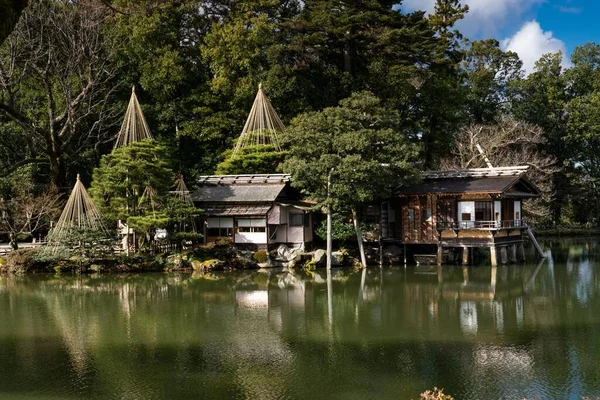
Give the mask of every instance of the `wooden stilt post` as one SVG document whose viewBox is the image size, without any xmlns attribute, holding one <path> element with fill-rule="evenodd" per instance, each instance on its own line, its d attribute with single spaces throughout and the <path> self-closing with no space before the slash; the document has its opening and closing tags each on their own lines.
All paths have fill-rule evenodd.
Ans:
<svg viewBox="0 0 600 400">
<path fill-rule="evenodd" d="M 443 252 L 443 247 L 440 245 L 438 245 L 437 250 L 437 265 L 441 265 L 442 264 Z"/>
<path fill-rule="evenodd" d="M 469 281 L 469 275 L 468 268 L 466 265 L 462 267 L 463 277 L 465 286 Z"/>
<path fill-rule="evenodd" d="M 496 247 L 494 246 L 490 246 L 491 262 L 492 267 L 497 267 L 497 256 Z"/>
<path fill-rule="evenodd" d="M 468 265 L 469 261 L 469 250 L 467 247 L 463 247 L 462 254 L 462 264 L 464 265 Z"/>
<path fill-rule="evenodd" d="M 490 282 L 491 286 L 490 291 L 490 296 L 492 299 L 495 294 L 496 285 L 497 281 L 497 268 L 496 266 L 492 266 L 491 273 L 491 280 Z"/>
<path fill-rule="evenodd" d="M 526 260 L 524 245 L 525 244 L 521 243 L 517 246 L 519 246 L 520 260 L 521 262 L 525 262 Z"/>
<path fill-rule="evenodd" d="M 506 265 L 508 260 L 507 253 L 507 247 L 505 246 L 503 246 L 500 248 L 501 260 L 502 265 Z"/>
<path fill-rule="evenodd" d="M 403 247 L 403 252 L 404 264 L 406 267 L 407 261 L 407 247 L 405 243 Z"/>
<path fill-rule="evenodd" d="M 517 246 L 518 245 L 514 244 L 510 246 L 510 260 L 513 264 L 517 262 Z"/>
</svg>

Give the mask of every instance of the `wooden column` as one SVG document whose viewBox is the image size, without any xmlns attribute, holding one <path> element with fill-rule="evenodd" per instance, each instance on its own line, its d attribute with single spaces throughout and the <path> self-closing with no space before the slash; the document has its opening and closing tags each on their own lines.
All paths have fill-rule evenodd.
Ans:
<svg viewBox="0 0 600 400">
<path fill-rule="evenodd" d="M 510 260 L 513 264 L 517 262 L 517 246 L 518 245 L 514 244 L 510 246 Z"/>
<path fill-rule="evenodd" d="M 490 246 L 491 262 L 491 266 L 493 267 L 497 267 L 497 256 L 496 247 L 494 246 Z"/>
<path fill-rule="evenodd" d="M 501 257 L 501 261 L 502 265 L 508 264 L 507 263 L 508 259 L 507 254 L 507 248 L 506 246 L 502 246 L 500 249 Z"/>
<path fill-rule="evenodd" d="M 493 265 L 491 269 L 490 294 L 492 298 L 495 294 L 496 285 L 497 281 L 497 267 Z"/>
<path fill-rule="evenodd" d="M 441 265 L 442 264 L 443 252 L 443 247 L 440 245 L 438 245 L 437 250 L 437 265 Z"/>
<path fill-rule="evenodd" d="M 523 243 L 521 243 L 517 246 L 519 246 L 519 251 L 520 261 L 522 262 L 526 262 L 525 251 Z"/>
<path fill-rule="evenodd" d="M 462 254 L 462 264 L 464 265 L 468 265 L 469 261 L 469 250 L 467 247 L 463 247 Z"/>
</svg>

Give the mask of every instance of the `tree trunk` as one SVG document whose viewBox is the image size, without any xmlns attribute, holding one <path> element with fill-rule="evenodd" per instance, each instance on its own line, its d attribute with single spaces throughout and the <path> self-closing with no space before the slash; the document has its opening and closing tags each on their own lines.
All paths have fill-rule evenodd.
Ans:
<svg viewBox="0 0 600 400">
<path fill-rule="evenodd" d="M 10 233 L 9 236 L 10 241 L 9 244 L 13 251 L 14 250 L 18 250 L 18 244 L 15 237 L 14 233 Z"/>
<path fill-rule="evenodd" d="M 352 209 L 352 215 L 358 244 L 362 267 L 366 268 L 367 265 L 362 236 L 362 232 L 361 232 L 357 215 L 356 209 Z"/>
<path fill-rule="evenodd" d="M 62 192 L 68 186 L 66 183 L 66 168 L 65 163 L 61 155 L 51 157 L 50 167 L 51 183 L 57 187 Z"/>
<path fill-rule="evenodd" d="M 326 258 L 327 256 L 326 262 L 327 260 L 327 269 L 331 269 L 332 261 L 332 213 L 331 208 L 329 205 L 327 208 L 327 251 Z"/>
</svg>

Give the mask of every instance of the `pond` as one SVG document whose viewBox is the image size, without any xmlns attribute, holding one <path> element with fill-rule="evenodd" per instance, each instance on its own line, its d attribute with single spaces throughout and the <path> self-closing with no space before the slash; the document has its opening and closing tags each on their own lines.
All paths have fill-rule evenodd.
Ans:
<svg viewBox="0 0 600 400">
<path fill-rule="evenodd" d="M 600 396 L 600 242 L 585 239 L 574 241 L 561 240 L 541 242 L 550 256 L 540 264 L 531 249 L 528 264 L 513 266 L 446 266 L 442 268 L 388 267 L 363 270 L 333 269 L 329 281 L 325 269 L 309 273 L 301 271 L 264 270 L 204 275 L 174 274 L 59 276 L 1 277 L 0 287 L 0 399 L 176 399 L 195 398 L 236 399 L 417 399 L 423 390 L 437 386 L 458 399 L 580 398 Z"/>
</svg>

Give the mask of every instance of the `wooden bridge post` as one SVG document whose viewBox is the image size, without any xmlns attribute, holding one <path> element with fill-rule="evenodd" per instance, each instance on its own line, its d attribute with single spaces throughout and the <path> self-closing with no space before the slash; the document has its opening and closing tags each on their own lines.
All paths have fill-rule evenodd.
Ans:
<svg viewBox="0 0 600 400">
<path fill-rule="evenodd" d="M 438 266 L 442 264 L 443 252 L 443 247 L 440 245 L 438 245 L 437 250 L 437 264 Z"/>
<path fill-rule="evenodd" d="M 468 247 L 464 246 L 462 249 L 462 265 L 468 265 L 469 259 L 469 252 Z"/>
<path fill-rule="evenodd" d="M 508 260 L 507 253 L 507 247 L 505 246 L 503 246 L 500 248 L 501 260 L 502 265 L 506 265 Z"/>
<path fill-rule="evenodd" d="M 492 267 L 497 267 L 497 257 L 496 246 L 490 246 L 491 264 Z"/>
<path fill-rule="evenodd" d="M 517 246 L 518 245 L 514 244 L 510 246 L 510 260 L 513 264 L 517 262 Z"/>
<path fill-rule="evenodd" d="M 525 262 L 526 260 L 524 245 L 522 242 L 519 245 L 520 260 L 521 262 Z"/>
</svg>

